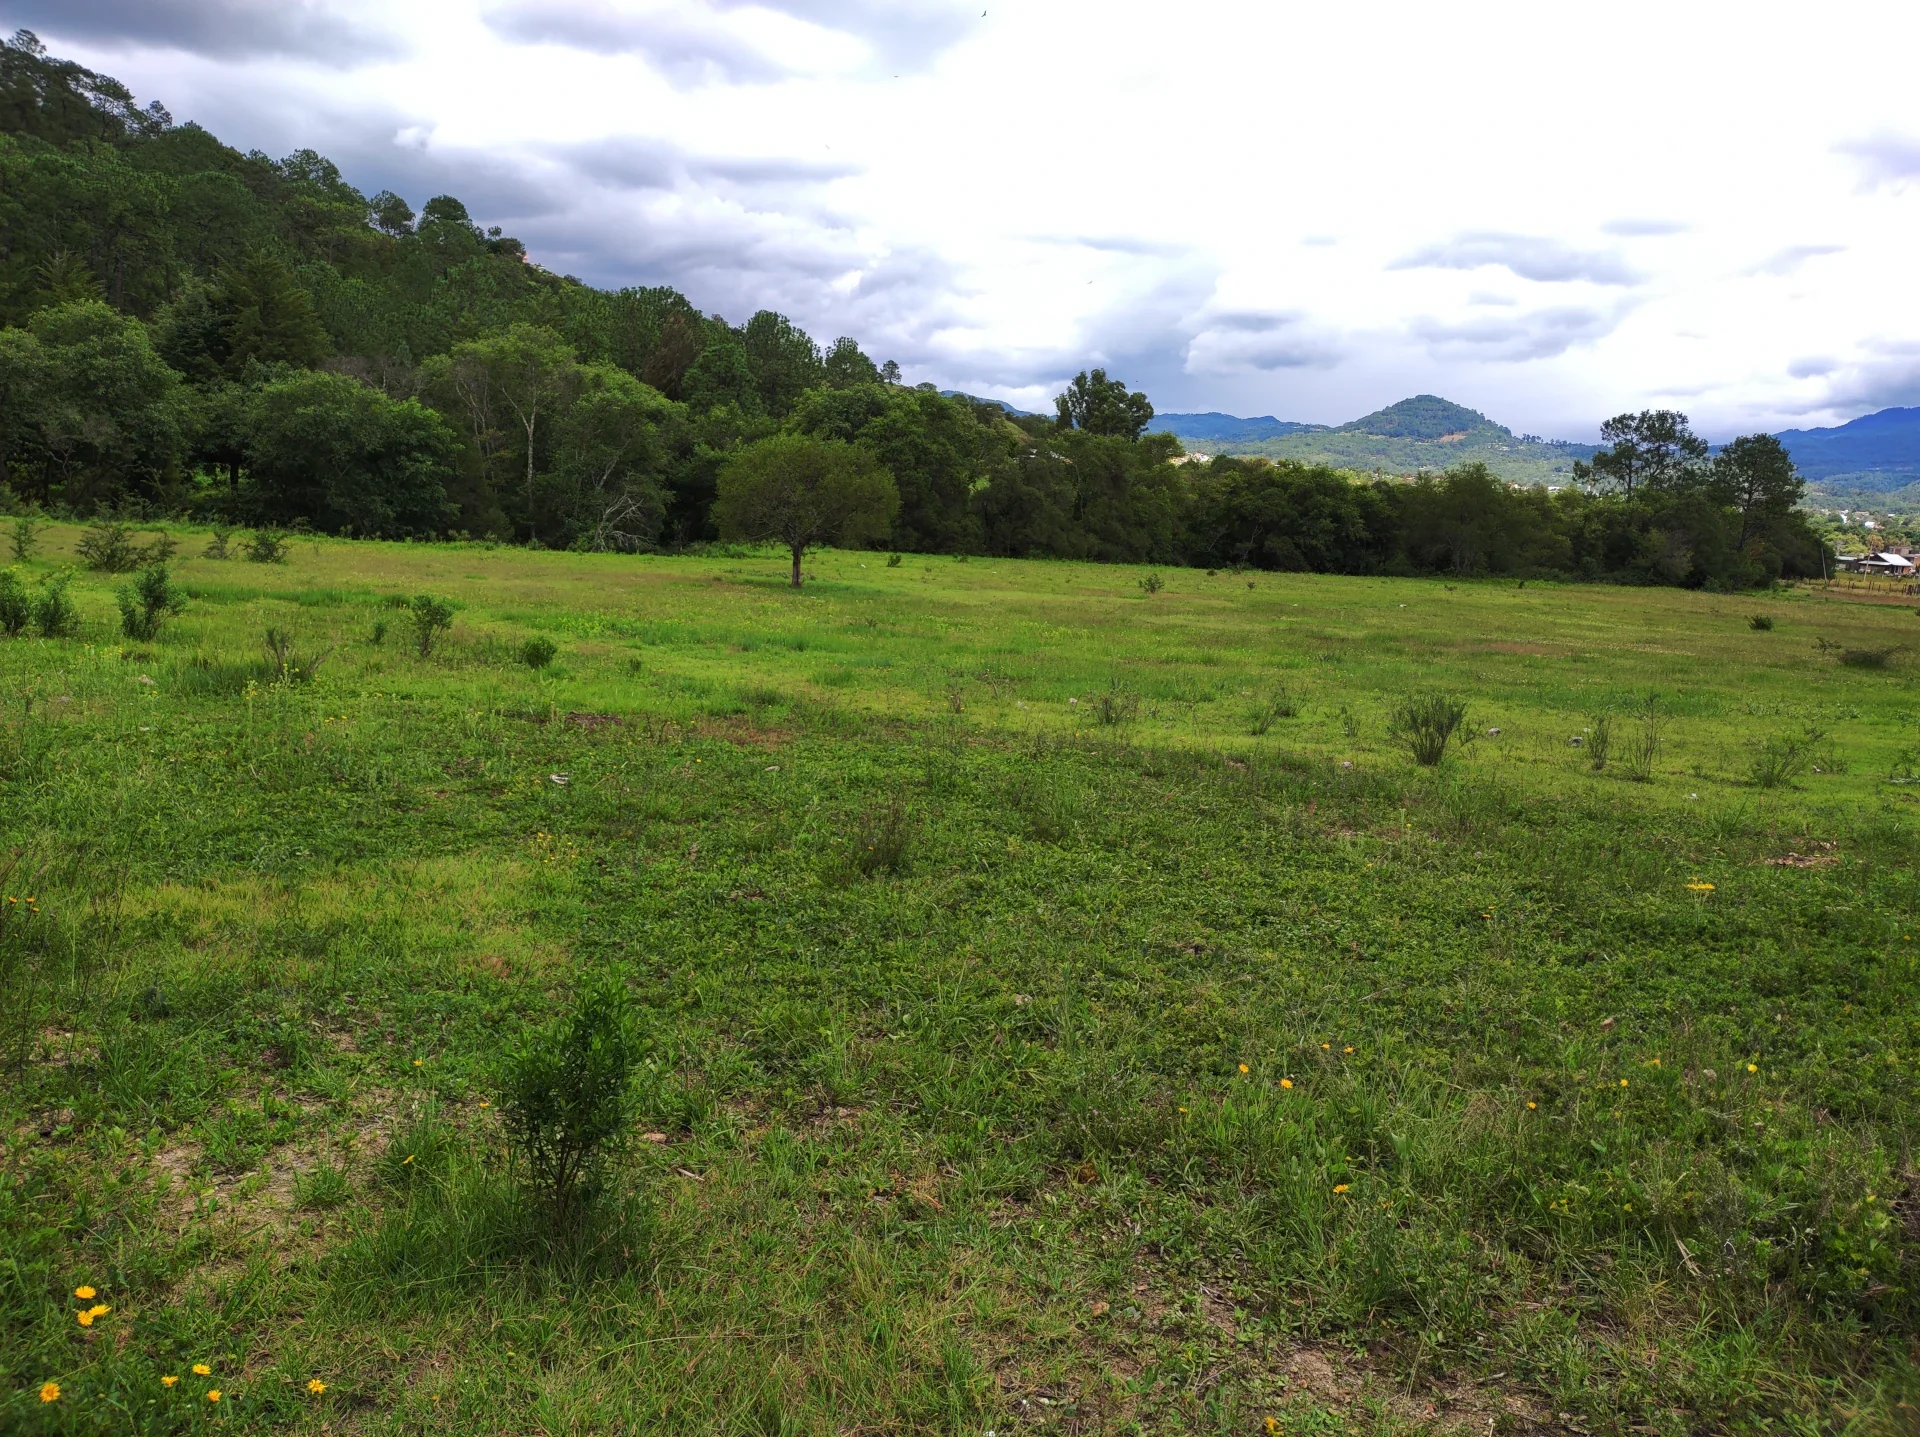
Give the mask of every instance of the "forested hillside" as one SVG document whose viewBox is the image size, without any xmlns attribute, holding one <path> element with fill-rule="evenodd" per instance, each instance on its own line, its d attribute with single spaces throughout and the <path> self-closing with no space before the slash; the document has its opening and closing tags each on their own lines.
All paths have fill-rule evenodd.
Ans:
<svg viewBox="0 0 1920 1437">
<path fill-rule="evenodd" d="M 1819 545 L 1792 512 L 1798 481 L 1706 460 L 1684 429 L 1624 430 L 1618 455 L 1560 494 L 1511 487 L 1484 463 L 1464 462 L 1414 483 L 1365 482 L 1361 450 L 1296 460 L 1232 459 L 1175 467 L 1179 440 L 1156 429 L 1150 400 L 1098 369 L 1077 376 L 1050 419 L 900 381 L 847 336 L 822 347 L 782 315 L 764 310 L 735 325 L 664 286 L 600 290 L 532 264 L 523 245 L 443 194 L 413 206 L 393 193 L 364 194 L 318 153 L 243 154 L 104 77 L 52 56 L 24 31 L 0 48 L 0 492 L 6 504 L 81 515 L 124 511 L 373 537 L 477 538 L 603 551 L 680 547 L 722 537 L 714 500 L 724 477 L 783 434 L 816 440 L 814 457 L 856 454 L 889 486 L 887 501 L 850 528 L 892 549 L 1359 572 L 1543 573 L 1726 587 L 1820 569 Z M 1456 407 L 1426 396 L 1347 427 L 1353 443 L 1447 449 Z M 1466 410 L 1469 435 L 1513 436 Z M 1463 444 L 1448 459 L 1483 458 Z"/>
</svg>

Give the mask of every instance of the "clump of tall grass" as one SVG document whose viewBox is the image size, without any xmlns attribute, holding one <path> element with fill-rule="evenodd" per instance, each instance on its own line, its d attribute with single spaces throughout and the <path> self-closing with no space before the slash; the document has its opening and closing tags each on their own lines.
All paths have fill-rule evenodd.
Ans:
<svg viewBox="0 0 1920 1437">
<path fill-rule="evenodd" d="M 332 649 L 328 649 L 312 655 L 301 655 L 294 649 L 292 636 L 280 629 L 270 626 L 266 629 L 263 641 L 269 672 L 269 681 L 294 686 L 312 683 Z"/>
<path fill-rule="evenodd" d="M 1090 706 L 1100 726 L 1116 726 L 1131 720 L 1137 714 L 1139 699 L 1137 693 L 1120 685 L 1118 679 L 1112 679 L 1106 690 L 1093 699 Z"/>
<path fill-rule="evenodd" d="M 1630 729 L 1620 744 L 1620 760 L 1629 777 L 1638 782 L 1651 782 L 1655 764 L 1664 745 L 1664 719 L 1658 709 L 1657 696 L 1649 693 L 1642 702 L 1628 712 L 1628 720 L 1637 720 L 1637 726 Z"/>
<path fill-rule="evenodd" d="M 1294 718 L 1298 712 L 1298 705 L 1291 693 L 1285 687 L 1277 687 L 1267 696 L 1255 703 L 1249 717 L 1249 733 L 1254 736 L 1265 735 L 1277 720 Z"/>
<path fill-rule="evenodd" d="M 889 803 L 866 811 L 859 818 L 853 837 L 852 850 L 849 856 L 851 873 L 870 879 L 882 873 L 898 873 L 904 871 L 918 835 L 918 821 L 901 799 L 896 798 Z"/>
<path fill-rule="evenodd" d="M 1755 614 L 1748 617 L 1748 627 L 1754 631 L 1771 631 L 1775 626 L 1775 621 L 1772 616 L 1761 614 Z"/>
<path fill-rule="evenodd" d="M 1442 692 L 1405 697 L 1395 705 L 1389 717 L 1388 735 L 1403 747 L 1418 765 L 1432 767 L 1442 762 L 1450 745 L 1465 723 L 1468 705 L 1462 700 Z"/>
<path fill-rule="evenodd" d="M 1825 736 L 1818 729 L 1809 728 L 1803 736 L 1773 736 L 1760 743 L 1749 757 L 1749 775 L 1754 785 L 1765 790 L 1789 785 L 1810 767 L 1814 759 L 1817 743 Z"/>
</svg>

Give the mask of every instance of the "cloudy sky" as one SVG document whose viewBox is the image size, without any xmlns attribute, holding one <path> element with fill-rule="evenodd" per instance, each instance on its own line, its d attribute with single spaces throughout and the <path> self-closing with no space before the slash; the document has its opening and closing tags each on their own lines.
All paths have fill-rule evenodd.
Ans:
<svg viewBox="0 0 1920 1437">
<path fill-rule="evenodd" d="M 845 332 L 920 379 L 1044 408 L 1066 374 L 1102 362 L 1169 411 L 1203 409 L 1337 423 L 1414 392 L 1440 392 L 1525 432 L 1588 439 L 1606 414 L 1649 405 L 1680 406 L 1710 435 L 1833 422 L 1890 404 L 1920 404 L 1920 106 L 1912 97 L 1920 6 L 1619 0 L 1606 7 L 1463 0 L 1453 5 L 1261 0 L 0 0 L 0 24 L 20 27 L 245 149 L 322 149 L 365 191 L 459 195 L 479 219 L 523 237 L 540 263 L 600 284 L 670 283 L 731 320 L 776 307 L 825 340 Z"/>
</svg>

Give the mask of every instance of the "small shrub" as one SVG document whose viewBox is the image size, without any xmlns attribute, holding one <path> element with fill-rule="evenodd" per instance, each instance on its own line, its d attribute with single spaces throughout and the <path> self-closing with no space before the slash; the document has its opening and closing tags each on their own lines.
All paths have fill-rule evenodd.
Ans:
<svg viewBox="0 0 1920 1437">
<path fill-rule="evenodd" d="M 616 983 L 606 982 L 587 990 L 571 1016 L 531 1035 L 507 1056 L 502 1082 L 502 1112 L 513 1147 L 524 1160 L 536 1192 L 558 1219 L 570 1218 L 582 1201 L 595 1195 L 602 1165 L 627 1128 L 630 1080 L 639 1055 L 624 992 Z"/>
<path fill-rule="evenodd" d="M 892 568 L 901 566 L 904 557 L 899 553 L 891 553 L 888 557 L 886 566 Z"/>
<path fill-rule="evenodd" d="M 165 563 L 157 563 L 140 571 L 134 583 L 120 588 L 116 595 L 121 614 L 122 630 L 125 637 L 142 642 L 153 640 L 167 617 L 183 611 L 186 606 L 185 597 L 173 587 Z"/>
<path fill-rule="evenodd" d="M 1284 688 L 1276 688 L 1270 696 L 1255 705 L 1250 716 L 1249 731 L 1254 737 L 1267 734 L 1276 720 L 1294 718 L 1298 711 L 1297 704 L 1291 694 Z"/>
<path fill-rule="evenodd" d="M 451 628 L 453 620 L 453 608 L 448 602 L 422 594 L 414 597 L 408 606 L 414 627 L 418 653 L 423 658 L 430 656 L 437 635 Z"/>
<path fill-rule="evenodd" d="M 1898 645 L 1880 648 L 1841 648 L 1838 661 L 1844 666 L 1861 669 L 1882 670 L 1888 667 L 1893 657 L 1898 651 Z"/>
<path fill-rule="evenodd" d="M 33 617 L 33 603 L 28 591 L 14 570 L 10 569 L 0 570 L 0 632 L 9 637 L 16 637 L 25 631 Z"/>
<path fill-rule="evenodd" d="M 1755 614 L 1748 617 L 1748 625 L 1751 630 L 1758 631 L 1772 631 L 1776 623 L 1771 615 Z"/>
<path fill-rule="evenodd" d="M 269 680 L 292 687 L 312 683 L 332 649 L 324 650 L 315 655 L 303 656 L 294 651 L 292 636 L 276 627 L 268 626 L 263 637 L 263 646 L 271 673 Z"/>
<path fill-rule="evenodd" d="M 77 554 L 88 569 L 100 572 L 116 573 L 129 572 L 140 566 L 141 558 L 140 548 L 134 543 L 131 526 L 121 520 L 101 520 L 85 530 L 77 546 Z"/>
<path fill-rule="evenodd" d="M 1388 726 L 1389 735 L 1404 747 L 1418 765 L 1431 767 L 1441 763 L 1453 738 L 1466 721 L 1467 709 L 1465 702 L 1445 694 L 1431 693 L 1402 699 L 1393 709 Z"/>
<path fill-rule="evenodd" d="M 1157 571 L 1150 571 L 1145 575 L 1137 580 L 1138 585 L 1144 592 L 1150 596 L 1159 592 L 1164 588 L 1164 581 Z"/>
<path fill-rule="evenodd" d="M 32 625 L 41 636 L 47 638 L 69 637 L 78 632 L 80 617 L 77 607 L 67 591 L 70 576 L 61 572 L 43 580 L 40 594 L 34 602 L 32 612 Z"/>
<path fill-rule="evenodd" d="M 213 560 L 227 560 L 231 557 L 229 545 L 230 531 L 216 530 L 203 551 L 202 557 Z"/>
<path fill-rule="evenodd" d="M 290 554 L 291 542 L 287 535 L 277 530 L 262 529 L 254 532 L 249 538 L 245 546 L 245 556 L 249 561 L 264 564 L 286 562 Z"/>
<path fill-rule="evenodd" d="M 856 832 L 851 860 L 853 870 L 860 876 L 870 878 L 882 873 L 898 873 L 904 869 L 917 835 L 917 822 L 902 801 L 897 798 L 885 806 L 862 813 Z"/>
<path fill-rule="evenodd" d="M 559 650 L 552 640 L 544 636 L 535 636 L 526 640 L 521 646 L 518 652 L 518 658 L 521 663 L 534 670 L 543 670 L 553 662 Z"/>
<path fill-rule="evenodd" d="M 11 525 L 10 546 L 13 559 L 17 562 L 27 562 L 38 545 L 40 534 L 43 527 L 32 514 L 23 514 L 15 517 Z"/>
<path fill-rule="evenodd" d="M 1131 690 L 1121 687 L 1118 680 L 1110 680 L 1108 689 L 1092 701 L 1091 708 L 1100 726 L 1117 726 L 1132 719 L 1138 711 L 1138 695 Z"/>
</svg>

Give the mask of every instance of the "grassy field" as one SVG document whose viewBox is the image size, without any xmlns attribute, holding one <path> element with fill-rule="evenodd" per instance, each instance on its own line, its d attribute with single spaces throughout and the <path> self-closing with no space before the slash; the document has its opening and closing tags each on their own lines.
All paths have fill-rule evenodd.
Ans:
<svg viewBox="0 0 1920 1437">
<path fill-rule="evenodd" d="M 80 637 L 0 640 L 0 1424 L 5 1432 L 1090 1433 L 1912 1432 L 1920 1402 L 1920 1178 L 1912 1151 L 1920 1020 L 1913 852 L 1920 783 L 1919 616 L 1889 595 L 1821 590 L 1743 597 L 1613 588 L 1195 573 L 1077 565 L 820 553 L 797 594 L 779 556 L 635 558 L 299 540 L 285 566 L 182 558 L 190 606 L 147 644 L 122 640 L 109 577 L 79 575 Z M 502 1053 L 606 981 L 630 994 L 646 1044 L 630 1131 L 603 1198 L 564 1235 L 526 1192 L 499 1116 Z M 1463 697 L 1473 741 L 1422 769 L 1388 733 L 1395 701 L 1431 689 Z M 457 619 L 430 657 L 412 651 L 408 595 L 451 599 Z M 307 684 L 262 660 L 270 626 L 323 664 Z M 55 528 L 29 579 L 69 562 L 77 530 Z M 560 650 L 544 671 L 517 656 L 540 635 Z"/>
</svg>

